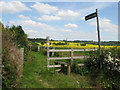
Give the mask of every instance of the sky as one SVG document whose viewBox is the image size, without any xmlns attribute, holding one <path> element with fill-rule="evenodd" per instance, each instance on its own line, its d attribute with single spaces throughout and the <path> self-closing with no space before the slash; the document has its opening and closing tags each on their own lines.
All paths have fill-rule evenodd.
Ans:
<svg viewBox="0 0 120 90">
<path fill-rule="evenodd" d="M 0 22 L 1 20 L 4 25 L 12 26 L 13 25 L 21 25 L 28 36 L 30 38 L 45 38 L 49 35 L 51 39 L 62 40 L 92 40 L 97 41 L 97 35 L 96 18 L 90 19 L 92 20 L 85 21 L 85 16 L 95 12 L 96 7 L 98 9 L 98 13 L 100 26 L 100 31 L 101 41 L 113 41 L 111 40 L 117 41 L 118 39 L 118 2 L 44 2 L 40 1 L 34 2 L 30 2 L 26 0 L 24 2 L 20 2 L 23 0 L 10 1 L 6 0 L 2 1 L 0 1 L 0 5 L 1 9 L 0 10 L 2 14 L 1 13 Z M 96 0 L 99 1 L 101 0 Z"/>
</svg>

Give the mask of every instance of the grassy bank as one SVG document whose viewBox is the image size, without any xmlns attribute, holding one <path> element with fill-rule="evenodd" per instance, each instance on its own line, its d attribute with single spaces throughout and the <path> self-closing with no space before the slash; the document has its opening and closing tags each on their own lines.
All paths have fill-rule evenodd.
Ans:
<svg viewBox="0 0 120 90">
<path fill-rule="evenodd" d="M 19 85 L 16 87 L 21 88 L 94 88 L 94 83 L 91 83 L 89 78 L 85 77 L 86 76 L 81 76 L 78 74 L 71 73 L 70 77 L 65 74 L 61 73 L 57 74 L 53 73 L 52 69 L 50 72 L 47 72 L 46 69 L 46 56 L 41 52 L 37 53 L 39 52 L 29 52 L 29 59 L 24 63 L 23 76 L 21 80 L 20 81 Z"/>
</svg>

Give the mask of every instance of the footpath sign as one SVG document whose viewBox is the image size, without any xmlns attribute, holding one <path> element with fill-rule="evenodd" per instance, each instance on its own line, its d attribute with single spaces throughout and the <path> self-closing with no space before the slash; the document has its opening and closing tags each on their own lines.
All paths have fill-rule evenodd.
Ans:
<svg viewBox="0 0 120 90">
<path fill-rule="evenodd" d="M 97 17 L 97 13 L 96 12 L 91 14 L 90 13 L 87 17 L 86 15 L 85 18 L 86 21 L 95 17 Z"/>
<path fill-rule="evenodd" d="M 96 8 L 96 12 L 93 13 L 86 16 L 85 17 L 85 21 L 86 21 L 95 17 L 96 17 L 97 21 L 97 26 L 98 38 L 99 51 L 99 57 L 101 55 L 101 51 L 100 44 L 101 46 L 100 37 L 99 25 L 98 14 L 98 10 Z"/>
</svg>

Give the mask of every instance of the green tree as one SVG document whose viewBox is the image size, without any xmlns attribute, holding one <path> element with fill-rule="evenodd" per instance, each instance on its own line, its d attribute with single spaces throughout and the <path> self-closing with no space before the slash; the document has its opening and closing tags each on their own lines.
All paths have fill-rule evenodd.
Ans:
<svg viewBox="0 0 120 90">
<path fill-rule="evenodd" d="M 15 39 L 14 41 L 18 44 L 19 47 L 27 47 L 28 43 L 27 34 L 25 34 L 25 33 L 21 26 L 14 26 L 14 25 L 10 28 L 8 29 L 10 30 L 12 34 Z"/>
</svg>

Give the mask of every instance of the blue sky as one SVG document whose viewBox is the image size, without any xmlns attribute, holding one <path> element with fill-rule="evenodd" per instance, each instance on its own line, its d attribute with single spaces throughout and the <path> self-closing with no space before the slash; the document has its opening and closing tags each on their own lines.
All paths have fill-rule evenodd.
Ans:
<svg viewBox="0 0 120 90">
<path fill-rule="evenodd" d="M 75 40 L 93 40 L 97 41 L 96 19 L 96 18 L 86 21 L 84 20 L 85 16 L 91 13 L 95 12 L 96 7 L 98 9 L 100 26 L 101 40 L 103 41 L 114 40 L 118 40 L 118 3 L 116 2 L 27 2 L 13 1 L 9 2 L 1 1 L 0 4 L 2 8 L 2 16 L 0 19 L 6 25 L 10 25 L 8 26 L 15 25 L 21 25 L 26 33 L 28 34 L 28 37 L 34 38 L 38 38 L 40 37 L 45 38 L 48 36 L 53 39 L 57 39 L 64 40 L 62 39 Z"/>
</svg>

